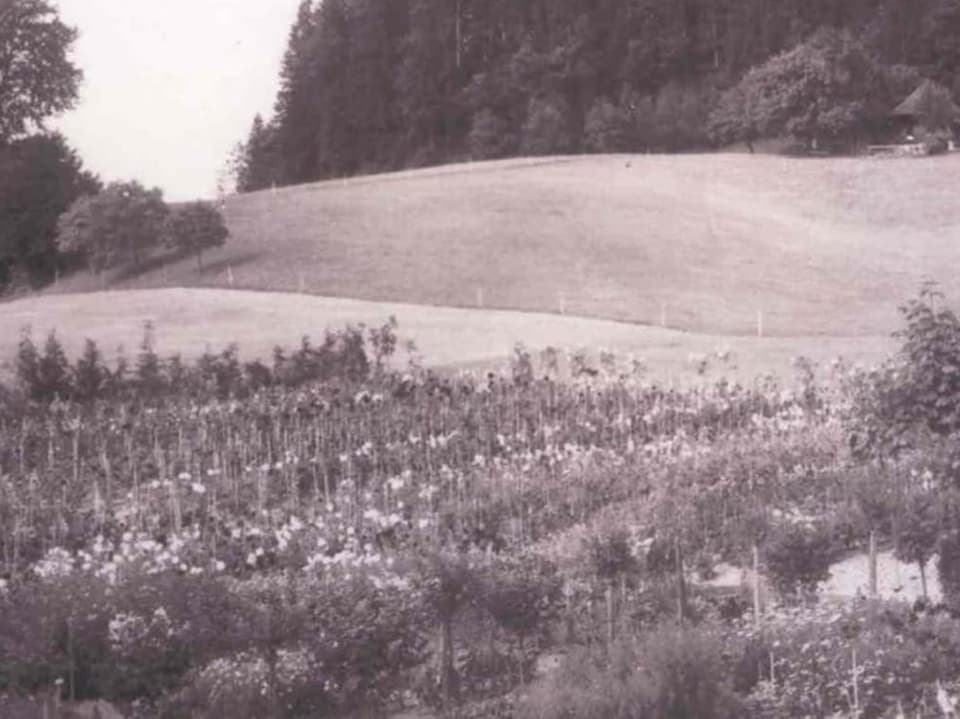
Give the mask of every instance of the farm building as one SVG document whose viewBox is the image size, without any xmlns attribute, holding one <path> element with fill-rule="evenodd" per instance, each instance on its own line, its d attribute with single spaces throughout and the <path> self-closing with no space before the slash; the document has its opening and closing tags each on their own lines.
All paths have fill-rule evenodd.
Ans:
<svg viewBox="0 0 960 719">
<path fill-rule="evenodd" d="M 926 80 L 892 111 L 891 116 L 898 131 L 903 135 L 902 139 L 907 140 L 912 137 L 919 138 L 930 132 L 945 130 L 955 135 L 960 122 L 960 108 L 955 103 L 948 89 L 930 80 Z"/>
<path fill-rule="evenodd" d="M 925 80 L 889 114 L 887 125 L 878 138 L 885 144 L 869 145 L 869 153 L 875 155 L 925 155 L 953 149 L 960 130 L 960 110 L 948 89 L 930 80 Z"/>
</svg>

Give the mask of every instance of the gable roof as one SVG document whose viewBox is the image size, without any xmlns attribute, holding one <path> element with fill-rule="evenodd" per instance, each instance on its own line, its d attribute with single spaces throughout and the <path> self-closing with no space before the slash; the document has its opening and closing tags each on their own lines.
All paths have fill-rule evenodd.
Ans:
<svg viewBox="0 0 960 719">
<path fill-rule="evenodd" d="M 925 118 L 931 115 L 948 114 L 956 121 L 960 121 L 960 108 L 953 102 L 947 89 L 931 80 L 927 79 L 918 87 L 901 103 L 892 111 L 891 116 L 898 117 Z M 946 102 L 950 104 L 946 107 L 942 104 Z"/>
</svg>

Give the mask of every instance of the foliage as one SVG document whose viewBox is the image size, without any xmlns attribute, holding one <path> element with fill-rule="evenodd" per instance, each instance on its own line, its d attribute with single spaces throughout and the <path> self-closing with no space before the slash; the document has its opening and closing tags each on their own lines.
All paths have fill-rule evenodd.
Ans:
<svg viewBox="0 0 960 719">
<path fill-rule="evenodd" d="M 223 246 L 229 234 L 220 211 L 210 203 L 195 202 L 173 208 L 167 217 L 164 240 L 168 245 L 186 254 L 196 255 L 199 270 L 202 269 L 202 255 L 205 250 Z"/>
<path fill-rule="evenodd" d="M 303 1 L 292 25 L 281 71 L 273 119 L 256 119 L 246 145 L 244 190 L 458 160 L 579 150 L 616 151 L 644 148 L 674 151 L 785 132 L 844 146 L 883 123 L 892 107 L 914 89 L 920 77 L 932 77 L 950 87 L 955 81 L 960 57 L 953 32 L 959 16 L 953 0 L 856 0 L 799 5 L 789 0 L 726 2 L 651 0 L 615 3 L 578 0 L 530 0 L 526 2 L 409 0 L 395 4 L 347 0 L 322 3 Z M 783 83 L 756 83 L 751 68 Z M 765 97 L 763 102 L 746 104 L 742 90 Z M 731 90 L 717 106 L 718 94 Z"/>
<path fill-rule="evenodd" d="M 326 331 L 322 345 L 314 347 L 306 337 L 297 351 L 288 354 L 276 348 L 273 368 L 256 361 L 241 364 L 236 346 L 229 346 L 219 353 L 204 352 L 194 363 L 184 363 L 180 357 L 160 358 L 155 351 L 152 325 L 146 324 L 135 367 L 129 373 L 124 356 L 118 357 L 113 372 L 105 363 L 98 347 L 88 338 L 81 356 L 71 365 L 54 333 L 48 335 L 43 354 L 35 346 L 28 330 L 23 333 L 15 363 L 17 383 L 24 395 L 33 402 L 48 403 L 57 398 L 85 403 L 96 400 L 124 398 L 153 402 L 165 397 L 222 398 L 243 397 L 272 386 L 299 387 L 309 383 L 337 380 L 355 383 L 383 373 L 396 348 L 396 320 L 391 320 L 380 327 L 368 329 L 365 337 L 362 328 L 348 327 L 341 331 Z"/>
<path fill-rule="evenodd" d="M 508 155 L 515 151 L 517 142 L 511 131 L 508 123 L 499 117 L 490 108 L 484 108 L 476 113 L 472 120 L 468 143 L 472 158 L 478 160 L 494 159 Z"/>
<path fill-rule="evenodd" d="M 625 151 L 629 149 L 629 117 L 622 109 L 605 98 L 600 98 L 594 103 L 586 117 L 584 131 L 584 144 L 587 149 L 600 153 Z"/>
<path fill-rule="evenodd" d="M 78 33 L 62 22 L 54 5 L 46 0 L 11 0 L 0 7 L 0 46 L 4 49 L 0 56 L 0 146 L 21 136 L 34 127 L 40 126 L 46 118 L 71 108 L 76 100 L 82 74 L 69 59 L 68 55 Z"/>
<path fill-rule="evenodd" d="M 935 304 L 943 298 L 931 285 L 923 289 L 918 298 L 911 300 L 901 308 L 907 327 L 896 335 L 902 343 L 898 356 L 870 374 L 859 378 L 852 388 L 854 405 L 852 446 L 860 456 L 894 457 L 924 441 L 926 433 L 941 437 L 951 436 L 960 428 L 960 321 L 952 311 L 944 306 L 937 308 Z"/>
<path fill-rule="evenodd" d="M 770 381 L 741 386 L 723 382 L 668 389 L 644 382 L 631 363 L 604 351 L 594 364 L 584 351 L 568 359 L 582 370 L 573 380 L 559 380 L 556 352 L 536 357 L 521 347 L 502 374 L 395 372 L 388 363 L 396 347 L 395 322 L 376 328 L 356 328 L 276 356 L 273 366 L 241 362 L 235 347 L 193 363 L 157 357 L 148 326 L 139 354 L 108 369 L 92 342 L 70 371 L 54 341 L 42 351 L 25 342 L 19 360 L 24 378 L 68 379 L 72 395 L 25 403 L 0 415 L 0 598 L 0 681 L 23 694 L 48 687 L 72 667 L 75 693 L 149 701 L 158 716 L 336 716 L 389 714 L 416 698 L 456 716 L 508 715 L 515 703 L 521 716 L 748 717 L 744 694 L 758 717 L 850 711 L 855 648 L 861 714 L 870 718 L 900 702 L 912 708 L 934 683 L 960 671 L 956 622 L 943 614 L 827 603 L 777 610 L 748 625 L 701 584 L 720 561 L 742 564 L 755 544 L 773 582 L 786 593 L 804 593 L 823 579 L 837 549 L 858 546 L 868 531 L 934 551 L 949 565 L 957 507 L 953 437 L 929 431 L 911 433 L 912 447 L 858 464 L 845 442 L 874 385 L 860 373 L 843 374 L 841 385 L 820 384 L 807 366 L 792 389 Z M 538 655 L 566 635 L 566 666 L 536 681 Z M 684 627 L 671 626 L 679 604 Z"/>
<path fill-rule="evenodd" d="M 771 581 L 781 594 L 787 598 L 806 597 L 812 594 L 819 583 L 829 578 L 829 568 L 837 555 L 831 535 L 821 526 L 815 525 L 811 526 L 796 522 L 786 522 L 777 527 L 764 548 L 764 559 L 766 568 Z"/>
<path fill-rule="evenodd" d="M 254 119 L 248 139 L 239 148 L 237 153 L 236 184 L 238 192 L 251 192 L 271 187 L 278 182 L 278 162 L 276 146 L 276 129 L 271 125 L 266 125 L 259 114 Z"/>
<path fill-rule="evenodd" d="M 882 73 L 860 43 L 850 33 L 824 28 L 796 48 L 773 58 L 762 66 L 753 69 L 722 98 L 712 120 L 713 137 L 722 142 L 788 135 L 807 141 L 826 140 L 849 142 L 865 131 L 873 120 L 882 115 L 885 97 L 882 93 L 884 86 Z"/>
<path fill-rule="evenodd" d="M 96 193 L 101 185 L 96 178 L 84 171 L 80 160 L 60 134 L 29 136 L 0 147 L 0 288 L 9 283 L 18 272 L 31 283 L 51 279 L 58 266 L 55 237 L 58 218 L 78 196 Z"/>
<path fill-rule="evenodd" d="M 532 99 L 528 108 L 527 117 L 522 129 L 520 145 L 521 153 L 529 155 L 543 155 L 568 153 L 574 149 L 574 140 L 570 123 L 570 109 L 565 100 L 558 96 Z"/>
<path fill-rule="evenodd" d="M 780 615 L 761 629 L 745 629 L 739 635 L 757 638 L 760 632 L 766 660 L 760 662 L 761 682 L 751 695 L 750 703 L 760 715 L 789 716 L 829 715 L 835 712 L 844 712 L 865 717 L 882 717 L 899 702 L 908 711 L 921 705 L 936 680 L 946 681 L 956 674 L 959 659 L 960 623 L 944 614 L 915 614 L 901 603 L 863 602 L 847 607 L 804 608 Z"/>
<path fill-rule="evenodd" d="M 927 591 L 925 572 L 925 567 L 932 556 L 936 553 L 942 524 L 940 506 L 940 498 L 931 492 L 914 491 L 909 494 L 899 509 L 898 524 L 898 533 L 896 539 L 895 555 L 904 562 L 917 563 L 923 582 L 923 589 L 925 596 Z"/>
<path fill-rule="evenodd" d="M 730 687 L 729 664 L 724 660 L 725 651 L 720 639 L 706 629 L 691 630 L 664 628 L 637 640 L 627 640 L 616 643 L 609 653 L 575 649 L 550 680 L 532 690 L 516 714 L 522 719 L 590 719 L 601 716 L 613 719 L 730 719 L 743 716 L 743 707 Z"/>
<path fill-rule="evenodd" d="M 78 198 L 59 219 L 57 244 L 60 252 L 81 254 L 95 271 L 99 272 L 126 262 L 136 268 L 140 266 L 148 253 L 161 242 L 168 208 L 159 189 L 147 190 L 135 181 L 110 183 L 100 194 Z"/>
</svg>

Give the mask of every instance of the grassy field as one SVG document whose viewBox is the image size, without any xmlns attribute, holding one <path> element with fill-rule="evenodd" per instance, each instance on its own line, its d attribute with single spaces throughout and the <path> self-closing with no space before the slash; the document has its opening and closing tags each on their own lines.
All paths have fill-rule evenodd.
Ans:
<svg viewBox="0 0 960 719">
<path fill-rule="evenodd" d="M 56 330 L 71 357 L 78 353 L 86 336 L 94 339 L 109 358 L 121 344 L 128 356 L 136 353 L 145 320 L 154 322 L 157 348 L 163 354 L 197 355 L 208 349 L 218 351 L 231 342 L 238 342 L 242 357 L 269 359 L 274 345 L 295 346 L 304 333 L 319 340 L 325 328 L 337 329 L 348 323 L 380 324 L 393 314 L 400 322 L 400 336 L 414 339 L 423 362 L 432 365 L 473 368 L 496 366 L 521 341 L 531 348 L 608 348 L 624 356 L 632 353 L 644 359 L 652 378 L 680 383 L 700 380 L 694 367 L 700 356 L 730 350 L 730 361 L 712 360 L 707 375 L 749 380 L 768 371 L 784 377 L 792 376 L 791 360 L 801 354 L 823 364 L 840 355 L 852 362 L 873 363 L 891 349 L 890 341 L 882 337 L 774 337 L 765 339 L 698 334 L 610 321 L 521 312 L 461 309 L 302 296 L 294 294 L 204 289 L 162 289 L 100 292 L 30 298 L 6 304 L 0 318 L 0 368 L 5 360 L 8 373 L 21 329 L 30 326 L 38 343 L 51 330 Z"/>
<path fill-rule="evenodd" d="M 899 325 L 897 304 L 915 293 L 924 278 L 949 284 L 960 260 L 959 155 L 915 160 L 869 159 L 794 159 L 765 155 L 603 156 L 481 163 L 314 184 L 229 198 L 225 211 L 233 235 L 226 248 L 210 254 L 201 273 L 190 257 L 132 276 L 110 277 L 109 288 L 151 288 L 169 286 L 227 287 L 302 292 L 326 296 L 444 306 L 520 309 L 659 324 L 692 331 L 726 335 L 753 334 L 761 311 L 768 336 L 829 335 L 840 337 L 884 335 Z M 51 292 L 99 290 L 102 280 L 82 275 L 63 280 Z"/>
</svg>

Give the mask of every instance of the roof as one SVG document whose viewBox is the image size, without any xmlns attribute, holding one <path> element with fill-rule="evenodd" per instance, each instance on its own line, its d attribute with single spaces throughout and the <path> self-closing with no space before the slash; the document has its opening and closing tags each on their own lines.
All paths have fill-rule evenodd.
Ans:
<svg viewBox="0 0 960 719">
<path fill-rule="evenodd" d="M 899 105 L 894 109 L 891 115 L 897 117 L 923 118 L 933 115 L 948 115 L 955 121 L 960 121 L 960 108 L 953 102 L 949 90 L 931 80 L 927 79 Z"/>
</svg>

